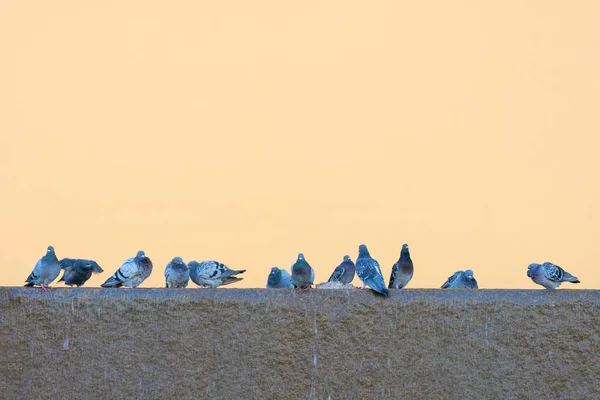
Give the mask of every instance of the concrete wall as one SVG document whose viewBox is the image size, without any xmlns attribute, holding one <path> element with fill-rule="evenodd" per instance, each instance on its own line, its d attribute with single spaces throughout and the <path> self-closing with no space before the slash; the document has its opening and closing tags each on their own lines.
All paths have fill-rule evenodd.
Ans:
<svg viewBox="0 0 600 400">
<path fill-rule="evenodd" d="M 230 289 L 53 289 L 45 294 L 38 289 L 0 288 L 1 336 L 0 388 L 7 398 L 95 399 L 112 398 L 162 399 L 166 398 L 347 399 L 425 398 L 448 399 L 525 399 L 580 398 L 600 399 L 600 292 L 579 290 L 536 291 L 514 290 L 395 290 L 387 300 L 364 290 L 313 290 L 307 293 L 290 290 Z"/>
</svg>

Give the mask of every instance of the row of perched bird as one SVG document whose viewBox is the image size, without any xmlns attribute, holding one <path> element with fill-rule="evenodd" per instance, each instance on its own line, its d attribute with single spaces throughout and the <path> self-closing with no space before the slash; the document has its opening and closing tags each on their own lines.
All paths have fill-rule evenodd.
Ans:
<svg viewBox="0 0 600 400">
<path fill-rule="evenodd" d="M 366 245 L 361 243 L 355 265 L 348 254 L 344 256 L 342 263 L 336 267 L 328 281 L 349 286 L 356 274 L 365 286 L 384 296 L 389 296 L 389 289 L 400 289 L 405 287 L 413 277 L 414 268 L 407 243 L 403 245 L 399 259 L 393 266 L 387 288 L 379 264 L 371 257 Z M 190 279 L 199 286 L 215 288 L 242 280 L 238 275 L 246 271 L 229 269 L 226 265 L 213 260 L 191 261 L 187 264 L 179 257 L 175 257 L 167 265 L 164 272 L 166 288 L 186 288 Z M 26 281 L 26 286 L 39 285 L 45 291 L 64 269 L 61 281 L 70 286 L 81 286 L 95 273 L 103 272 L 102 268 L 93 260 L 65 258 L 59 261 L 52 246 L 48 246 L 46 254 L 37 263 Z M 315 272 L 301 252 L 291 268 L 291 274 L 285 270 L 273 267 L 267 279 L 267 288 L 296 288 L 307 290 L 314 284 Z M 125 286 L 135 288 L 151 275 L 153 266 L 152 261 L 140 250 L 135 257 L 126 259 L 119 269 L 100 286 L 108 288 Z M 561 268 L 549 262 L 541 264 L 532 263 L 528 267 L 527 275 L 536 283 L 548 289 L 555 289 L 563 282 L 579 283 L 578 279 Z M 471 270 L 455 272 L 440 288 L 460 288 L 477 289 L 478 285 Z"/>
</svg>

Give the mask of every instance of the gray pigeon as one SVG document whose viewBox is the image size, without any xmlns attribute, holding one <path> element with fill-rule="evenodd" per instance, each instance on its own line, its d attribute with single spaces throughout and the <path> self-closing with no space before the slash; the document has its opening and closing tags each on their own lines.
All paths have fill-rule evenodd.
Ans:
<svg viewBox="0 0 600 400">
<path fill-rule="evenodd" d="M 43 256 L 36 264 L 33 270 L 26 280 L 26 287 L 30 287 L 38 284 L 44 292 L 48 289 L 48 285 L 54 281 L 59 275 L 61 268 L 58 260 L 55 254 L 53 246 L 48 246 L 46 255 Z"/>
<path fill-rule="evenodd" d="M 527 276 L 531 278 L 536 283 L 548 289 L 556 289 L 563 282 L 580 283 L 578 278 L 565 271 L 560 267 L 549 262 L 545 262 L 542 264 L 533 263 L 528 266 Z"/>
<path fill-rule="evenodd" d="M 441 289 L 452 288 L 456 288 L 477 289 L 478 285 L 473 275 L 473 270 L 467 270 L 465 271 L 458 271 L 448 278 L 448 280 L 442 285 Z"/>
<path fill-rule="evenodd" d="M 344 284 L 350 284 L 354 278 L 356 269 L 354 264 L 351 259 L 349 255 L 345 255 L 341 264 L 337 266 L 328 281 L 329 282 L 333 282 L 338 281 Z"/>
<path fill-rule="evenodd" d="M 268 277 L 266 288 L 294 288 L 291 278 L 290 274 L 285 270 L 280 269 L 276 267 L 273 267 Z"/>
<path fill-rule="evenodd" d="M 295 288 L 299 288 L 305 290 L 310 289 L 314 281 L 314 270 L 308 263 L 305 259 L 303 254 L 299 252 L 297 260 L 292 266 L 291 270 L 292 272 L 291 276 L 292 282 Z"/>
<path fill-rule="evenodd" d="M 153 265 L 150 259 L 145 255 L 144 251 L 139 250 L 135 258 L 130 258 L 125 260 L 120 268 L 104 283 L 100 286 L 107 288 L 124 286 L 135 288 L 139 286 L 143 281 L 149 277 L 152 271 Z"/>
<path fill-rule="evenodd" d="M 414 270 L 413 263 L 411 259 L 409 251 L 408 244 L 403 244 L 400 256 L 398 261 L 393 265 L 389 283 L 388 288 L 401 289 L 405 287 L 409 283 L 413 276 Z"/>
<path fill-rule="evenodd" d="M 82 286 L 91 276 L 93 272 L 95 273 L 99 273 L 103 272 L 102 268 L 93 260 L 64 258 L 65 259 L 60 260 L 60 266 L 64 271 L 63 275 L 59 281 L 64 281 L 66 285 L 72 286 L 75 285 L 78 287 Z"/>
<path fill-rule="evenodd" d="M 226 285 L 234 283 L 243 279 L 243 278 L 234 276 L 245 272 L 245 270 L 232 270 L 222 263 L 212 260 L 204 260 L 199 263 L 195 261 L 192 261 L 188 264 L 189 268 L 189 275 L 193 282 L 200 286 L 205 287 L 215 288 L 222 285 Z"/>
<path fill-rule="evenodd" d="M 189 280 L 189 270 L 188 266 L 184 263 L 181 257 L 175 257 L 172 261 L 168 263 L 165 269 L 164 275 L 166 280 L 166 288 L 183 288 L 187 287 Z"/>
<path fill-rule="evenodd" d="M 366 245 L 362 244 L 359 247 L 359 254 L 356 263 L 356 272 L 363 283 L 363 288 L 366 285 L 376 292 L 384 296 L 389 296 L 389 291 L 386 287 L 378 262 L 370 256 L 369 252 Z"/>
</svg>

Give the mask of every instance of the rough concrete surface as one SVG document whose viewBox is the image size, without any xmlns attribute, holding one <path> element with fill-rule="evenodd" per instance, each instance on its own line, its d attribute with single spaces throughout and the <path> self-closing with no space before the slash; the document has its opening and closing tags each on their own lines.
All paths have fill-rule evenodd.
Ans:
<svg viewBox="0 0 600 400">
<path fill-rule="evenodd" d="M 600 399 L 600 291 L 575 290 L 392 290 L 391 298 L 378 297 L 368 290 L 352 289 L 297 291 L 290 289 L 52 289 L 47 293 L 31 288 L 0 288 L 1 332 L 0 393 L 7 399 L 154 399 L 177 398 L 262 399 L 430 399 Z"/>
</svg>

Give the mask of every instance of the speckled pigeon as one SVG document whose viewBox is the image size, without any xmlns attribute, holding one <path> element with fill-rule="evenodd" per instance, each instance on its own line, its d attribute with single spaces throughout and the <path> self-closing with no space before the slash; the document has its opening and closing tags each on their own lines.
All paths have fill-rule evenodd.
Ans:
<svg viewBox="0 0 600 400">
<path fill-rule="evenodd" d="M 294 288 L 294 285 L 292 283 L 290 274 L 285 270 L 280 269 L 276 267 L 272 267 L 270 274 L 269 274 L 266 287 L 269 288 Z"/>
<path fill-rule="evenodd" d="M 215 288 L 222 285 L 226 285 L 234 283 L 243 279 L 243 278 L 234 276 L 245 272 L 245 270 L 230 270 L 225 264 L 212 260 L 204 260 L 199 263 L 195 261 L 188 262 L 189 270 L 189 275 L 193 282 L 200 286 L 205 287 Z"/>
<path fill-rule="evenodd" d="M 338 281 L 344 284 L 350 284 L 354 278 L 356 269 L 354 264 L 351 259 L 349 255 L 344 255 L 343 262 L 336 267 L 328 281 L 329 282 L 333 282 Z"/>
<path fill-rule="evenodd" d="M 184 263 L 181 257 L 174 257 L 167 265 L 164 272 L 166 283 L 166 288 L 183 288 L 187 287 L 189 280 L 189 270 L 188 266 Z"/>
<path fill-rule="evenodd" d="M 136 288 L 146 279 L 150 276 L 153 266 L 152 261 L 145 255 L 144 251 L 138 251 L 138 252 L 135 258 L 130 258 L 125 260 L 120 268 L 104 283 L 100 286 L 107 288 L 116 287 L 120 287 L 122 286 Z"/>
<path fill-rule="evenodd" d="M 390 288 L 399 289 L 406 287 L 406 286 L 413 277 L 414 270 L 413 263 L 411 259 L 409 251 L 408 244 L 403 244 L 399 259 L 393 266 L 388 287 Z"/>
<path fill-rule="evenodd" d="M 39 285 L 44 292 L 48 289 L 48 285 L 56 279 L 60 272 L 61 268 L 58 260 L 55 254 L 53 246 L 48 246 L 47 252 L 36 264 L 33 270 L 26 280 L 27 283 L 23 286 L 29 286 Z"/>
<path fill-rule="evenodd" d="M 93 260 L 64 258 L 65 259 L 60 260 L 60 266 L 64 271 L 63 275 L 59 281 L 64 281 L 66 285 L 80 287 L 91 277 L 92 273 L 99 273 L 103 272 L 102 268 Z"/>
<path fill-rule="evenodd" d="M 291 270 L 292 272 L 291 277 L 294 287 L 305 290 L 310 289 L 313 284 L 315 275 L 314 270 L 305 259 L 303 253 L 299 253 L 296 262 L 292 266 Z"/>
<path fill-rule="evenodd" d="M 531 278 L 536 283 L 548 289 L 556 289 L 563 282 L 580 283 L 577 277 L 574 276 L 564 270 L 560 267 L 549 262 L 545 262 L 542 264 L 533 263 L 528 266 L 527 276 Z"/>
<path fill-rule="evenodd" d="M 359 247 L 359 254 L 356 263 L 356 272 L 363 283 L 363 288 L 366 285 L 376 292 L 384 296 L 389 296 L 389 290 L 386 288 L 379 264 L 376 260 L 371 257 L 366 245 L 362 244 Z"/>
<path fill-rule="evenodd" d="M 452 288 L 456 288 L 477 289 L 478 287 L 477 281 L 475 279 L 472 270 L 467 270 L 465 271 L 458 271 L 448 278 L 448 280 L 442 285 L 441 289 Z"/>
</svg>

